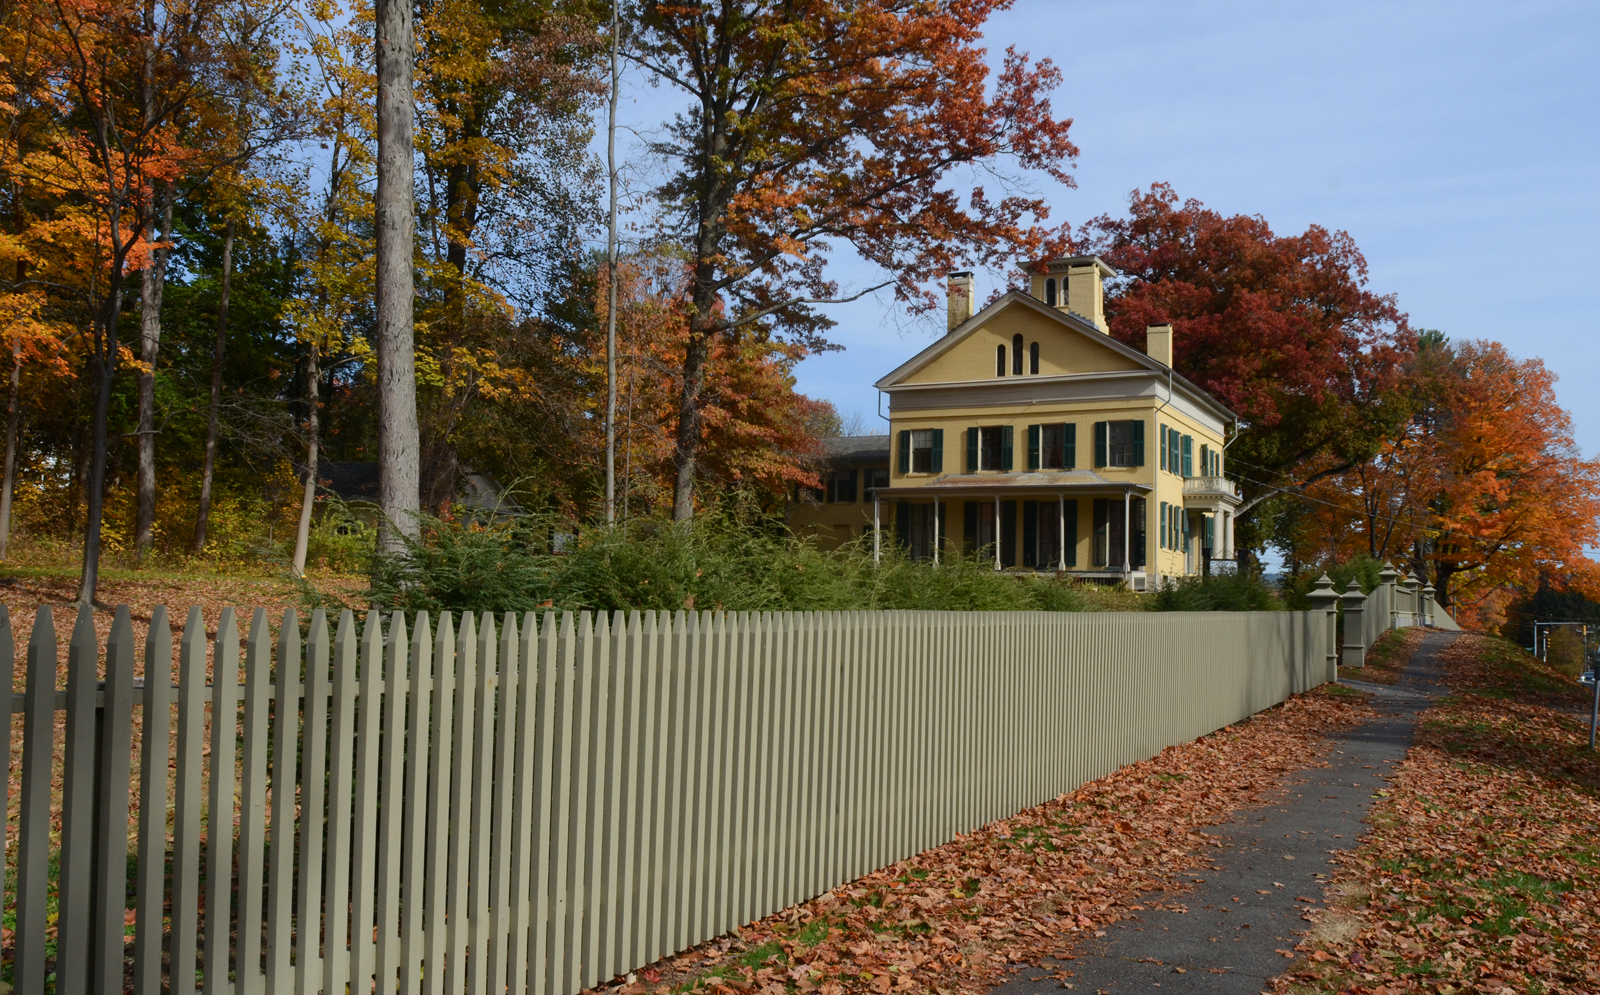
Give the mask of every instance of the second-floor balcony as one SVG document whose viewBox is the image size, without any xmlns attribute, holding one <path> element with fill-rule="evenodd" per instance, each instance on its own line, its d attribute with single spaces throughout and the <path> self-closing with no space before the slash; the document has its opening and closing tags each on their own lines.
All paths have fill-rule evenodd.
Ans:
<svg viewBox="0 0 1600 995">
<path fill-rule="evenodd" d="M 1185 478 L 1183 487 L 1185 508 L 1215 512 L 1232 509 L 1240 503 L 1241 497 L 1237 484 L 1221 475 L 1209 475 Z"/>
</svg>

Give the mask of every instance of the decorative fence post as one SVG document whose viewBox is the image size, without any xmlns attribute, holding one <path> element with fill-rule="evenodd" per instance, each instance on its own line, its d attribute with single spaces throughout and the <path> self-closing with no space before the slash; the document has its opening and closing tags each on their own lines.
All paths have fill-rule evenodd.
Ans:
<svg viewBox="0 0 1600 995">
<path fill-rule="evenodd" d="M 1315 587 L 1308 595 L 1314 619 L 1320 612 L 1326 621 L 1322 628 L 1326 635 L 1321 638 L 1321 652 L 1325 659 L 1327 680 L 1337 681 L 1337 608 L 1340 597 L 1333 587 L 1331 580 L 1325 572 L 1317 581 Z M 1312 649 L 1313 659 L 1318 650 L 1314 645 Z"/>
<path fill-rule="evenodd" d="M 1341 598 L 1344 620 L 1344 638 L 1341 665 L 1347 668 L 1364 668 L 1364 655 L 1366 648 L 1366 631 L 1365 608 L 1368 597 L 1361 590 L 1360 583 L 1353 578 Z"/>
<path fill-rule="evenodd" d="M 1400 610 L 1398 582 L 1401 575 L 1390 562 L 1385 562 L 1379 574 L 1379 586 L 1374 593 L 1379 595 L 1379 603 L 1375 608 L 1380 614 L 1380 632 L 1400 627 L 1398 614 Z"/>
<path fill-rule="evenodd" d="M 1435 624 L 1435 616 L 1436 606 L 1434 598 L 1436 592 L 1434 586 L 1430 583 L 1422 588 L 1420 607 L 1422 624 L 1432 628 Z"/>
</svg>

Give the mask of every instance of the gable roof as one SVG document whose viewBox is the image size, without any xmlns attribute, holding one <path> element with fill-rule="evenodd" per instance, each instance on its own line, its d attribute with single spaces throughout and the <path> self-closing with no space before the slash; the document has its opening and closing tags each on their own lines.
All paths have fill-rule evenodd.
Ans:
<svg viewBox="0 0 1600 995">
<path fill-rule="evenodd" d="M 1226 420 L 1236 420 L 1237 416 L 1206 392 L 1178 374 L 1170 367 L 1102 332 L 1086 317 L 1048 305 L 1023 291 L 1011 290 L 876 382 L 874 386 L 881 390 L 893 390 L 914 373 L 950 350 L 1007 309 L 1018 306 L 1025 307 L 1056 322 L 1067 333 L 1080 335 L 1154 373 L 1170 380 L 1174 388 L 1180 387 L 1195 400 L 1212 409 Z M 1005 378 L 1010 383 L 1038 382 L 1039 377 Z"/>
</svg>

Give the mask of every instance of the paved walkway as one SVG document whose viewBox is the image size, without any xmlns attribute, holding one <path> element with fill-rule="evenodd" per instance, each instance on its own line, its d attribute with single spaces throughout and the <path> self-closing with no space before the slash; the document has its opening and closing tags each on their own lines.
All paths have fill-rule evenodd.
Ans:
<svg viewBox="0 0 1600 995">
<path fill-rule="evenodd" d="M 1059 965 L 1073 974 L 1065 981 L 1077 991 L 1120 995 L 1137 992 L 1255 995 L 1289 963 L 1278 951 L 1290 951 L 1308 925 L 1300 918 L 1310 899 L 1322 899 L 1324 883 L 1333 872 L 1332 852 L 1356 846 L 1370 802 L 1410 747 L 1416 717 L 1431 696 L 1444 691 L 1436 654 L 1454 635 L 1433 632 L 1426 637 L 1397 686 L 1349 682 L 1371 693 L 1382 717 L 1335 738 L 1327 767 L 1305 770 L 1288 785 L 1277 802 L 1263 808 L 1238 812 L 1232 821 L 1208 830 L 1223 844 L 1212 862 L 1223 869 L 1197 872 L 1194 892 L 1168 898 L 1188 907 L 1189 912 L 1145 911 L 1109 927 L 1104 938 L 1081 943 L 1076 959 Z M 1062 992 L 1064 984 L 1035 968 L 1026 968 L 1013 979 L 992 990 L 991 995 L 1027 995 Z"/>
</svg>

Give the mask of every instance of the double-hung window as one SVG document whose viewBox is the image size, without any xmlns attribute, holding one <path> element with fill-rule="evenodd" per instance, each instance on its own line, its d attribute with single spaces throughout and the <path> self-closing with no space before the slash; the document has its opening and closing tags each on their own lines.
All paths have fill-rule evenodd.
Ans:
<svg viewBox="0 0 1600 995">
<path fill-rule="evenodd" d="M 1073 469 L 1075 465 L 1075 423 L 1056 423 L 1028 426 L 1029 459 L 1027 467 L 1031 470 L 1052 470 Z"/>
<path fill-rule="evenodd" d="M 856 502 L 857 482 L 857 469 L 842 469 L 830 472 L 825 478 L 826 498 L 827 503 L 852 503 Z"/>
<path fill-rule="evenodd" d="M 1094 422 L 1095 450 L 1095 467 L 1138 467 L 1144 465 L 1144 449 L 1145 423 L 1141 421 Z"/>
<path fill-rule="evenodd" d="M 1011 469 L 1011 430 L 1009 426 L 979 427 L 979 469 L 987 471 L 1004 471 Z"/>
<path fill-rule="evenodd" d="M 917 430 L 902 430 L 899 434 L 899 448 L 898 467 L 900 473 L 942 473 L 943 429 L 921 429 Z"/>
</svg>

